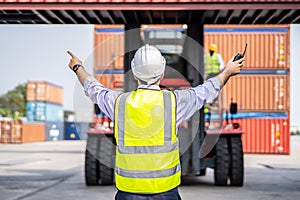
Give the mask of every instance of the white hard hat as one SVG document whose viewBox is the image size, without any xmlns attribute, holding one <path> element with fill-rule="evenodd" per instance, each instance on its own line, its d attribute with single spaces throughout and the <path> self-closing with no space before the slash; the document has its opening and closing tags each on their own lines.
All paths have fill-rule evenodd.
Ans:
<svg viewBox="0 0 300 200">
<path fill-rule="evenodd" d="M 137 50 L 131 63 L 131 66 L 133 74 L 139 79 L 143 81 L 147 82 L 148 86 L 158 81 L 163 73 L 164 73 L 165 69 L 166 62 L 164 57 L 163 57 L 158 49 L 153 46 L 151 46 L 147 44 L 147 45 L 143 46 Z"/>
</svg>

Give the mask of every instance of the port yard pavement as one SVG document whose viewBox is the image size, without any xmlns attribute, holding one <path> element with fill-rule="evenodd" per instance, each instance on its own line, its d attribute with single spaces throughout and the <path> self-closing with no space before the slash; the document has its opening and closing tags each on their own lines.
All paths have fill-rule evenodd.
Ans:
<svg viewBox="0 0 300 200">
<path fill-rule="evenodd" d="M 0 200 L 44 200 L 53 199 L 72 200 L 76 199 L 93 200 L 113 200 L 117 189 L 113 186 L 86 186 L 84 178 L 84 164 L 85 140 L 78 140 L 76 141 L 58 141 L 18 144 L 0 144 Z M 182 184 L 179 188 L 182 198 L 188 200 L 200 199 L 203 200 L 220 199 L 225 200 L 244 199 L 274 200 L 278 199 L 297 200 L 300 198 L 300 136 L 291 136 L 291 155 L 277 155 L 245 154 L 245 182 L 243 187 L 220 187 L 214 186 L 213 175 L 213 170 L 207 169 L 207 176 L 193 176 L 184 178 Z"/>
</svg>

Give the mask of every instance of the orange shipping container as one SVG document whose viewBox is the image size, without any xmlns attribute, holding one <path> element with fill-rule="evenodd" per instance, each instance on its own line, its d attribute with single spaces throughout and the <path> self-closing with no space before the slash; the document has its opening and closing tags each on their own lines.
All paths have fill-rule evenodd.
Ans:
<svg viewBox="0 0 300 200">
<path fill-rule="evenodd" d="M 11 143 L 22 143 L 22 134 L 23 124 L 21 120 L 14 120 L 12 123 L 11 141 Z"/>
<path fill-rule="evenodd" d="M 255 111 L 278 112 L 284 112 L 289 110 L 289 75 L 257 75 L 239 75 L 231 78 L 226 85 L 223 90 L 224 103 L 223 105 L 228 108 L 232 98 L 233 102 L 237 102 L 239 111 Z"/>
<path fill-rule="evenodd" d="M 1 125 L 0 134 L 1 143 L 9 143 L 11 142 L 12 128 L 12 121 L 0 121 L 0 127 Z"/>
<path fill-rule="evenodd" d="M 119 84 L 124 82 L 124 75 L 122 74 L 98 74 L 100 75 L 95 75 L 95 78 L 102 84 L 106 87 L 110 89 L 115 89 L 115 87 Z"/>
<path fill-rule="evenodd" d="M 290 141 L 289 122 L 289 118 L 247 118 L 243 119 L 235 119 L 234 122 L 238 122 L 244 132 L 242 136 L 243 148 L 245 153 L 253 153 L 276 154 L 290 154 Z"/>
<path fill-rule="evenodd" d="M 94 59 L 95 73 L 97 73 L 97 70 L 110 69 L 123 69 L 124 55 L 124 33 L 122 28 L 115 29 L 99 28 L 99 27 L 95 29 L 94 50 Z"/>
<path fill-rule="evenodd" d="M 205 25 L 204 44 L 204 49 L 206 53 L 210 44 L 217 44 L 217 52 L 221 54 L 225 62 L 232 58 L 237 52 L 242 53 L 247 42 L 248 48 L 245 56 L 246 60 L 244 69 L 289 69 L 289 25 L 239 25 L 234 26 L 216 25 Z"/>
<path fill-rule="evenodd" d="M 54 84 L 42 81 L 30 81 L 27 83 L 26 100 L 29 101 L 36 101 L 49 102 L 57 104 L 63 104 L 63 88 Z"/>
<path fill-rule="evenodd" d="M 46 125 L 43 123 L 25 123 L 23 124 L 22 133 L 22 141 L 23 143 L 30 142 L 41 142 L 46 140 L 46 134 L 45 136 L 46 130 Z"/>
</svg>

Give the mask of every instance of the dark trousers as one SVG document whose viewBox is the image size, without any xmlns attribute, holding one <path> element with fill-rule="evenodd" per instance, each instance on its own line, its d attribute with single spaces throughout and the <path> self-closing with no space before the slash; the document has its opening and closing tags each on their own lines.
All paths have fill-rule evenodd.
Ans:
<svg viewBox="0 0 300 200">
<path fill-rule="evenodd" d="M 118 191 L 115 197 L 115 200 L 181 200 L 181 198 L 178 191 L 178 188 L 175 188 L 171 190 L 166 192 L 155 194 L 141 194 Z"/>
</svg>

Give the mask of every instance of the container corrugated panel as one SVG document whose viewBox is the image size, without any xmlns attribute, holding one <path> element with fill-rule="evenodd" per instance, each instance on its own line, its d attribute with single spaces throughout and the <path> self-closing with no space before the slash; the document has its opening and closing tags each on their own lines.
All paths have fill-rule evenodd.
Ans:
<svg viewBox="0 0 300 200">
<path fill-rule="evenodd" d="M 40 81 L 29 81 L 27 84 L 27 91 L 26 97 L 27 101 L 38 101 L 49 102 L 59 104 L 63 104 L 63 91 L 62 87 L 55 85 L 51 83 Z"/>
<path fill-rule="evenodd" d="M 45 133 L 46 137 L 46 141 L 52 141 L 63 140 L 64 130 L 64 123 L 62 122 L 46 122 L 46 131 Z"/>
<path fill-rule="evenodd" d="M 243 149 L 245 153 L 252 153 L 275 154 L 290 154 L 290 141 L 289 122 L 289 118 L 246 118 L 244 119 L 235 119 L 234 122 L 238 122 L 244 132 L 242 136 L 243 145 Z"/>
<path fill-rule="evenodd" d="M 239 75 L 231 78 L 227 83 L 223 89 L 224 106 L 228 109 L 231 99 L 238 104 L 238 111 L 254 111 L 277 112 L 284 112 L 289 110 L 289 75 L 260 75 Z"/>
<path fill-rule="evenodd" d="M 9 143 L 11 142 L 12 130 L 12 121 L 0 121 L 0 125 L 1 127 L 0 132 L 1 130 L 0 138 L 0 142 L 3 143 Z"/>
<path fill-rule="evenodd" d="M 11 141 L 11 143 L 22 143 L 22 134 L 23 124 L 21 120 L 13 120 L 12 123 Z"/>
<path fill-rule="evenodd" d="M 41 142 L 46 140 L 46 127 L 45 123 L 23 123 L 22 132 L 22 141 L 23 143 L 30 142 Z"/>
<path fill-rule="evenodd" d="M 102 69 L 123 69 L 124 55 L 124 34 L 123 32 L 119 32 L 114 29 L 102 29 L 98 28 L 95 32 L 94 41 L 95 48 L 94 50 L 94 54 L 95 70 Z M 110 32 L 105 32 L 107 31 L 112 31 Z M 115 31 L 117 32 L 112 32 Z"/>
<path fill-rule="evenodd" d="M 290 65 L 289 64 L 289 26 L 280 25 L 266 26 L 257 26 L 253 25 L 249 26 L 225 26 L 205 26 L 204 43 L 204 51 L 207 53 L 210 44 L 217 44 L 217 52 L 221 54 L 225 62 L 225 63 L 233 57 L 237 52 L 242 53 L 247 42 L 248 46 L 245 56 L 246 60 L 244 65 L 244 69 L 288 69 Z"/>
<path fill-rule="evenodd" d="M 62 105 L 49 103 L 43 102 L 27 102 L 26 107 L 26 116 L 28 121 L 31 122 L 37 122 L 56 121 L 63 121 L 64 114 L 63 111 L 63 107 Z"/>
<path fill-rule="evenodd" d="M 122 74 L 102 74 L 100 75 L 94 75 L 97 80 L 106 87 L 110 89 L 115 89 L 116 83 L 123 82 L 124 80 L 124 75 Z"/>
<path fill-rule="evenodd" d="M 36 83 L 34 82 L 28 82 L 26 88 L 26 100 L 29 101 L 36 101 Z"/>
</svg>

